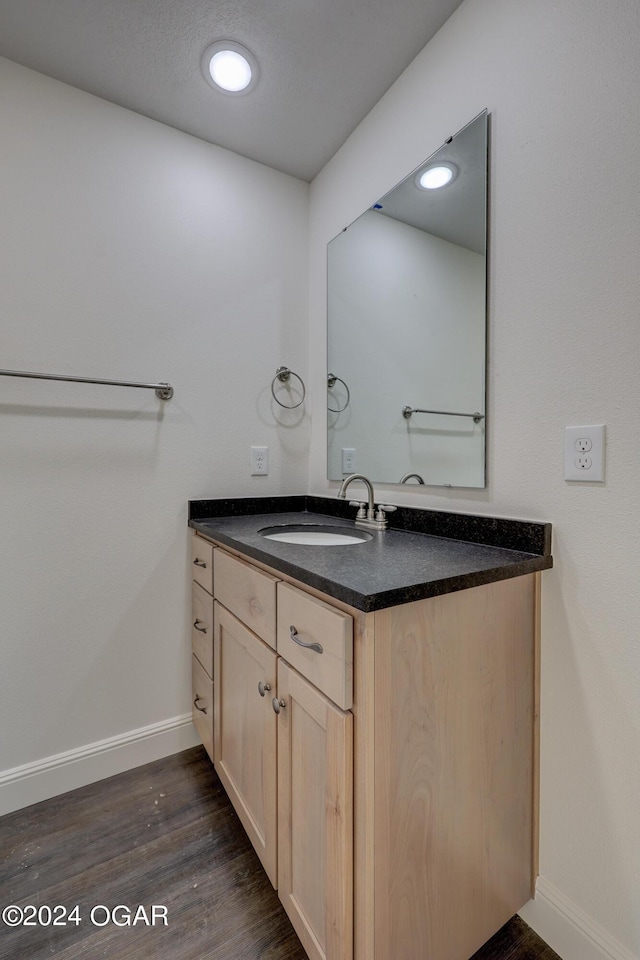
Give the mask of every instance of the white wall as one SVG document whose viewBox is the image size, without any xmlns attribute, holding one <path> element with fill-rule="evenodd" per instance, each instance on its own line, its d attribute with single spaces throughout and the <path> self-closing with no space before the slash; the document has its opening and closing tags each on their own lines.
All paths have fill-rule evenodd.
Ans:
<svg viewBox="0 0 640 960">
<path fill-rule="evenodd" d="M 336 490 L 326 481 L 324 435 L 325 243 L 483 108 L 491 114 L 489 325 L 488 487 L 486 491 L 387 490 L 380 499 L 429 507 L 550 520 L 554 525 L 555 569 L 543 576 L 542 764 L 540 898 L 526 914 L 568 959 L 640 957 L 640 630 L 640 519 L 639 498 L 640 374 L 640 192 L 638 176 L 640 149 L 640 8 L 634 0 L 578 0 L 523 2 L 508 0 L 466 0 L 313 183 L 311 204 L 310 377 L 314 396 L 310 486 L 315 494 Z M 607 483 L 567 484 L 563 479 L 562 449 L 564 425 L 607 423 Z"/>
<path fill-rule="evenodd" d="M 355 472 L 397 483 L 403 474 L 417 470 L 428 484 L 478 487 L 484 484 L 484 425 L 462 418 L 416 416 L 407 421 L 401 412 L 406 405 L 443 410 L 485 412 L 485 257 L 398 220 L 369 210 L 332 240 L 328 248 L 328 268 L 330 280 L 328 368 L 348 384 L 351 398 L 345 410 L 328 417 L 328 476 L 342 479 L 342 447 L 356 449 Z M 332 390 L 331 407 L 346 404 L 346 391 Z"/>
<path fill-rule="evenodd" d="M 190 685 L 187 499 L 299 491 L 306 485 L 308 421 L 274 406 L 269 387 L 277 366 L 284 362 L 306 376 L 308 185 L 0 59 L 0 210 L 0 308 L 2 319 L 2 368 L 131 380 L 170 380 L 176 395 L 165 404 L 152 391 L 0 378 L 0 535 L 2 540 L 0 714 L 0 808 L 39 799 L 38 776 L 63 761 L 68 774 L 42 788 L 55 791 L 153 757 L 143 749 L 118 761 L 115 748 L 168 727 L 184 734 L 153 747 L 170 752 L 190 740 Z M 249 477 L 249 444 L 270 445 L 270 477 Z M 82 756 L 98 742 L 103 760 L 89 769 Z"/>
</svg>

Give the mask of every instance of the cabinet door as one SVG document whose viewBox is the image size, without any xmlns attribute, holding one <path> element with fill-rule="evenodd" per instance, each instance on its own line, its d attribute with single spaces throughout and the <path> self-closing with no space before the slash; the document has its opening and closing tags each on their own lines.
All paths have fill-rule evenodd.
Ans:
<svg viewBox="0 0 640 960">
<path fill-rule="evenodd" d="M 351 960 L 353 951 L 353 716 L 339 709 L 284 662 L 278 660 L 278 699 L 281 705 L 278 720 L 278 825 L 279 847 L 278 886 L 280 898 L 310 960 Z"/>
<path fill-rule="evenodd" d="M 216 695 L 214 703 L 214 760 L 216 770 L 260 859 L 274 887 L 277 879 L 276 753 L 276 717 L 272 705 L 276 687 L 276 656 L 272 650 L 216 601 L 214 605 L 214 658 L 216 682 Z"/>
</svg>

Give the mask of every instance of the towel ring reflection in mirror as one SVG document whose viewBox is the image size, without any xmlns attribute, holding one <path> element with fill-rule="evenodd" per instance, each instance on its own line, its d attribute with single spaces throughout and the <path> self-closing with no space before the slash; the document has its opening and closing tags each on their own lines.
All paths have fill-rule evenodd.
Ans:
<svg viewBox="0 0 640 960">
<path fill-rule="evenodd" d="M 301 377 L 286 366 L 280 366 L 276 371 L 276 373 L 271 384 L 271 390 L 274 400 L 282 407 L 286 409 L 294 409 L 298 407 L 303 403 L 306 393 L 306 389 Z M 284 404 L 276 395 L 275 389 L 276 381 L 285 384 L 289 382 L 291 375 L 299 381 L 302 391 L 301 399 L 297 403 L 291 404 Z"/>
<path fill-rule="evenodd" d="M 329 373 L 327 377 L 327 383 L 328 389 L 333 388 L 337 382 L 343 384 L 346 392 L 346 399 L 343 406 L 335 408 L 328 405 L 328 410 L 332 412 L 339 413 L 343 412 L 348 407 L 350 400 L 350 392 L 346 382 L 342 379 L 331 373 Z"/>
</svg>

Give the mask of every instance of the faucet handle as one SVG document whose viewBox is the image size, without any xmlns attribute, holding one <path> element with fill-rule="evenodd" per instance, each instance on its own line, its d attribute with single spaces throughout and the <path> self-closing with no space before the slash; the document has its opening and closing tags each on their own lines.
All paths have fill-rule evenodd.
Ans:
<svg viewBox="0 0 640 960">
<path fill-rule="evenodd" d="M 385 514 L 388 513 L 393 512 L 397 510 L 397 506 L 393 505 L 389 505 L 379 504 L 377 507 L 377 511 L 375 519 L 378 521 L 382 521 L 386 520 Z"/>
<path fill-rule="evenodd" d="M 358 512 L 355 519 L 366 519 L 366 512 L 365 508 L 367 503 L 359 501 L 351 500 L 353 501 L 349 501 L 349 505 L 353 507 L 359 507 Z"/>
</svg>

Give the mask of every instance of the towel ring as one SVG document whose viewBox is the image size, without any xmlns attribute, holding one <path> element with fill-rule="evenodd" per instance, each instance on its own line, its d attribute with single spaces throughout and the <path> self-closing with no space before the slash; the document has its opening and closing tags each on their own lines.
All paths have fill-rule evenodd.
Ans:
<svg viewBox="0 0 640 960">
<path fill-rule="evenodd" d="M 305 399 L 306 389 L 301 377 L 286 366 L 280 366 L 277 370 L 274 378 L 271 384 L 271 390 L 274 400 L 282 407 L 286 409 L 294 409 L 300 406 Z M 276 395 L 275 388 L 276 380 L 282 383 L 287 383 L 292 375 L 300 382 L 302 390 L 302 396 L 298 403 L 288 405 L 281 402 Z"/>
<path fill-rule="evenodd" d="M 346 391 L 346 400 L 343 406 L 338 408 L 333 408 L 328 405 L 328 410 L 337 413 L 343 412 L 348 406 L 350 401 L 350 392 L 346 382 L 342 379 L 331 373 L 329 373 L 327 379 L 328 389 L 332 388 L 336 382 L 342 383 Z"/>
</svg>

